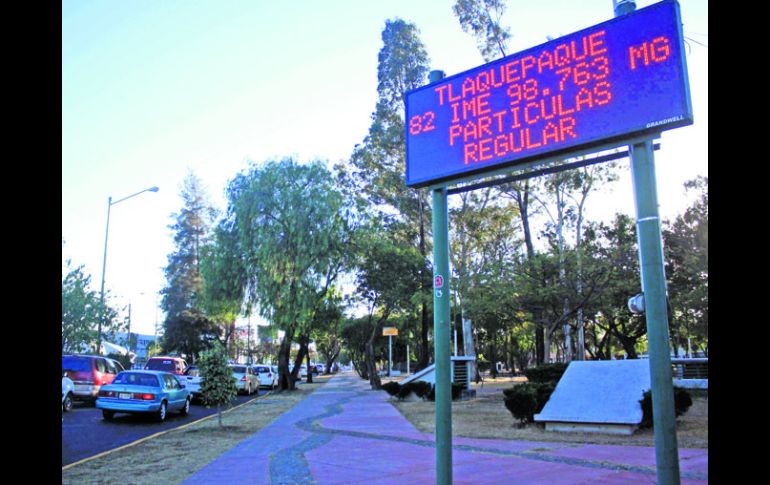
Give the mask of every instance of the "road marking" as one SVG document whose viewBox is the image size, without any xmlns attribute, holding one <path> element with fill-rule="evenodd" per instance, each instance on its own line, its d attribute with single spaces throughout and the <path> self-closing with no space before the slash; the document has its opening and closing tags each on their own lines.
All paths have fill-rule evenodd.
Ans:
<svg viewBox="0 0 770 485">
<path fill-rule="evenodd" d="M 66 470 L 77 465 L 99 458 L 146 441 L 173 431 L 181 430 L 195 424 L 217 416 L 217 412 L 213 414 L 197 420 L 177 427 L 162 431 L 127 444 L 118 447 L 80 460 L 64 466 L 62 466 L 62 471 Z M 221 412 L 224 414 L 228 413 L 255 400 L 265 397 L 271 394 L 269 390 L 265 395 L 256 397 L 248 400 L 236 406 L 223 411 Z"/>
</svg>

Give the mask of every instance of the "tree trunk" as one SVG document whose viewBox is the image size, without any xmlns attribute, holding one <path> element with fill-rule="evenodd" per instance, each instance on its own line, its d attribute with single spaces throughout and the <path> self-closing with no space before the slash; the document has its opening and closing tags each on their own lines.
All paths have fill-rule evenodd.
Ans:
<svg viewBox="0 0 770 485">
<path fill-rule="evenodd" d="M 287 332 L 280 345 L 278 358 L 279 364 L 279 390 L 295 390 L 295 383 L 293 377 L 293 373 L 289 371 L 289 361 L 291 346 L 290 334 Z"/>
<path fill-rule="evenodd" d="M 430 323 L 427 312 L 427 304 L 423 302 L 421 305 L 421 336 L 419 361 L 417 365 L 417 371 L 428 366 L 429 358 L 428 330 Z M 424 261 L 427 261 L 425 234 L 424 211 L 422 195 L 418 194 L 419 202 L 419 250 Z M 421 277 L 420 285 L 422 294 L 425 294 L 431 290 L 424 285 L 425 278 Z"/>
<path fill-rule="evenodd" d="M 306 356 L 307 378 L 307 383 L 313 383 L 313 379 L 312 375 L 313 373 L 311 369 L 311 365 L 309 349 L 309 342 L 308 345 L 308 350 Z"/>
<path fill-rule="evenodd" d="M 373 344 L 371 340 L 367 342 L 366 349 L 367 358 L 366 360 L 367 372 L 369 376 L 369 382 L 372 390 L 381 389 L 381 380 L 377 372 L 376 365 L 374 359 Z"/>
</svg>

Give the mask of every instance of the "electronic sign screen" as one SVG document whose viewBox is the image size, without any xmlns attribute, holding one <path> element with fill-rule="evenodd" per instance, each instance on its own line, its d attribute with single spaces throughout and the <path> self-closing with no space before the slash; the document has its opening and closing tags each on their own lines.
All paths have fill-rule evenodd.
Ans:
<svg viewBox="0 0 770 485">
<path fill-rule="evenodd" d="M 693 123 L 678 2 L 666 0 L 656 4 L 416 89 L 406 93 L 406 184 L 411 187 L 421 187 L 531 162 L 550 156 L 565 154 L 596 145 L 604 145 L 647 134 L 652 134 Z"/>
</svg>

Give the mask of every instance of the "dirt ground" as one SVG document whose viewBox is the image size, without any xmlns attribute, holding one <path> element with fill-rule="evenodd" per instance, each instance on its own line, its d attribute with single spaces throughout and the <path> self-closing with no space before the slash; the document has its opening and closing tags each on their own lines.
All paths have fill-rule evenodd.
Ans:
<svg viewBox="0 0 770 485">
<path fill-rule="evenodd" d="M 476 397 L 468 400 L 456 401 L 452 402 L 452 432 L 454 436 L 481 438 L 558 442 L 566 442 L 647 446 L 654 446 L 654 434 L 652 429 L 641 429 L 629 436 L 589 433 L 568 433 L 547 431 L 539 424 L 529 424 L 523 428 L 518 428 L 516 421 L 504 405 L 502 390 L 527 380 L 523 377 L 504 377 L 495 379 L 486 379 L 481 383 L 472 385 L 477 392 Z M 677 418 L 677 445 L 682 448 L 708 448 L 708 397 L 704 395 L 693 394 L 693 404 L 684 415 Z M 409 420 L 419 431 L 431 433 L 435 431 L 435 402 L 410 399 L 400 402 L 393 398 L 393 404 L 405 418 Z"/>
</svg>

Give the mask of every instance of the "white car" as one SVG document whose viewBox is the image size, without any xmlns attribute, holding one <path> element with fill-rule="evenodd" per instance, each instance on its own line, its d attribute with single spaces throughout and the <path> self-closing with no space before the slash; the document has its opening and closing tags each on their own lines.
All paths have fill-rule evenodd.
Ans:
<svg viewBox="0 0 770 485">
<path fill-rule="evenodd" d="M 278 374 L 272 370 L 271 366 L 263 364 L 256 364 L 252 366 L 252 370 L 258 375 L 261 387 L 266 387 L 270 389 L 270 390 L 274 390 L 278 383 Z"/>
<path fill-rule="evenodd" d="M 195 366 L 189 366 L 182 375 L 177 375 L 176 377 L 179 382 L 185 386 L 185 388 L 189 390 L 193 399 L 200 399 L 202 396 L 200 388 L 202 380 L 199 367 Z"/>
<path fill-rule="evenodd" d="M 249 365 L 231 364 L 227 367 L 230 367 L 236 380 L 236 386 L 238 390 L 250 395 L 255 391 L 259 392 L 260 380 Z"/>
<path fill-rule="evenodd" d="M 62 379 L 62 411 L 67 412 L 71 410 L 73 405 L 73 401 L 74 385 L 73 381 L 68 377 L 68 373 L 64 372 Z"/>
</svg>

